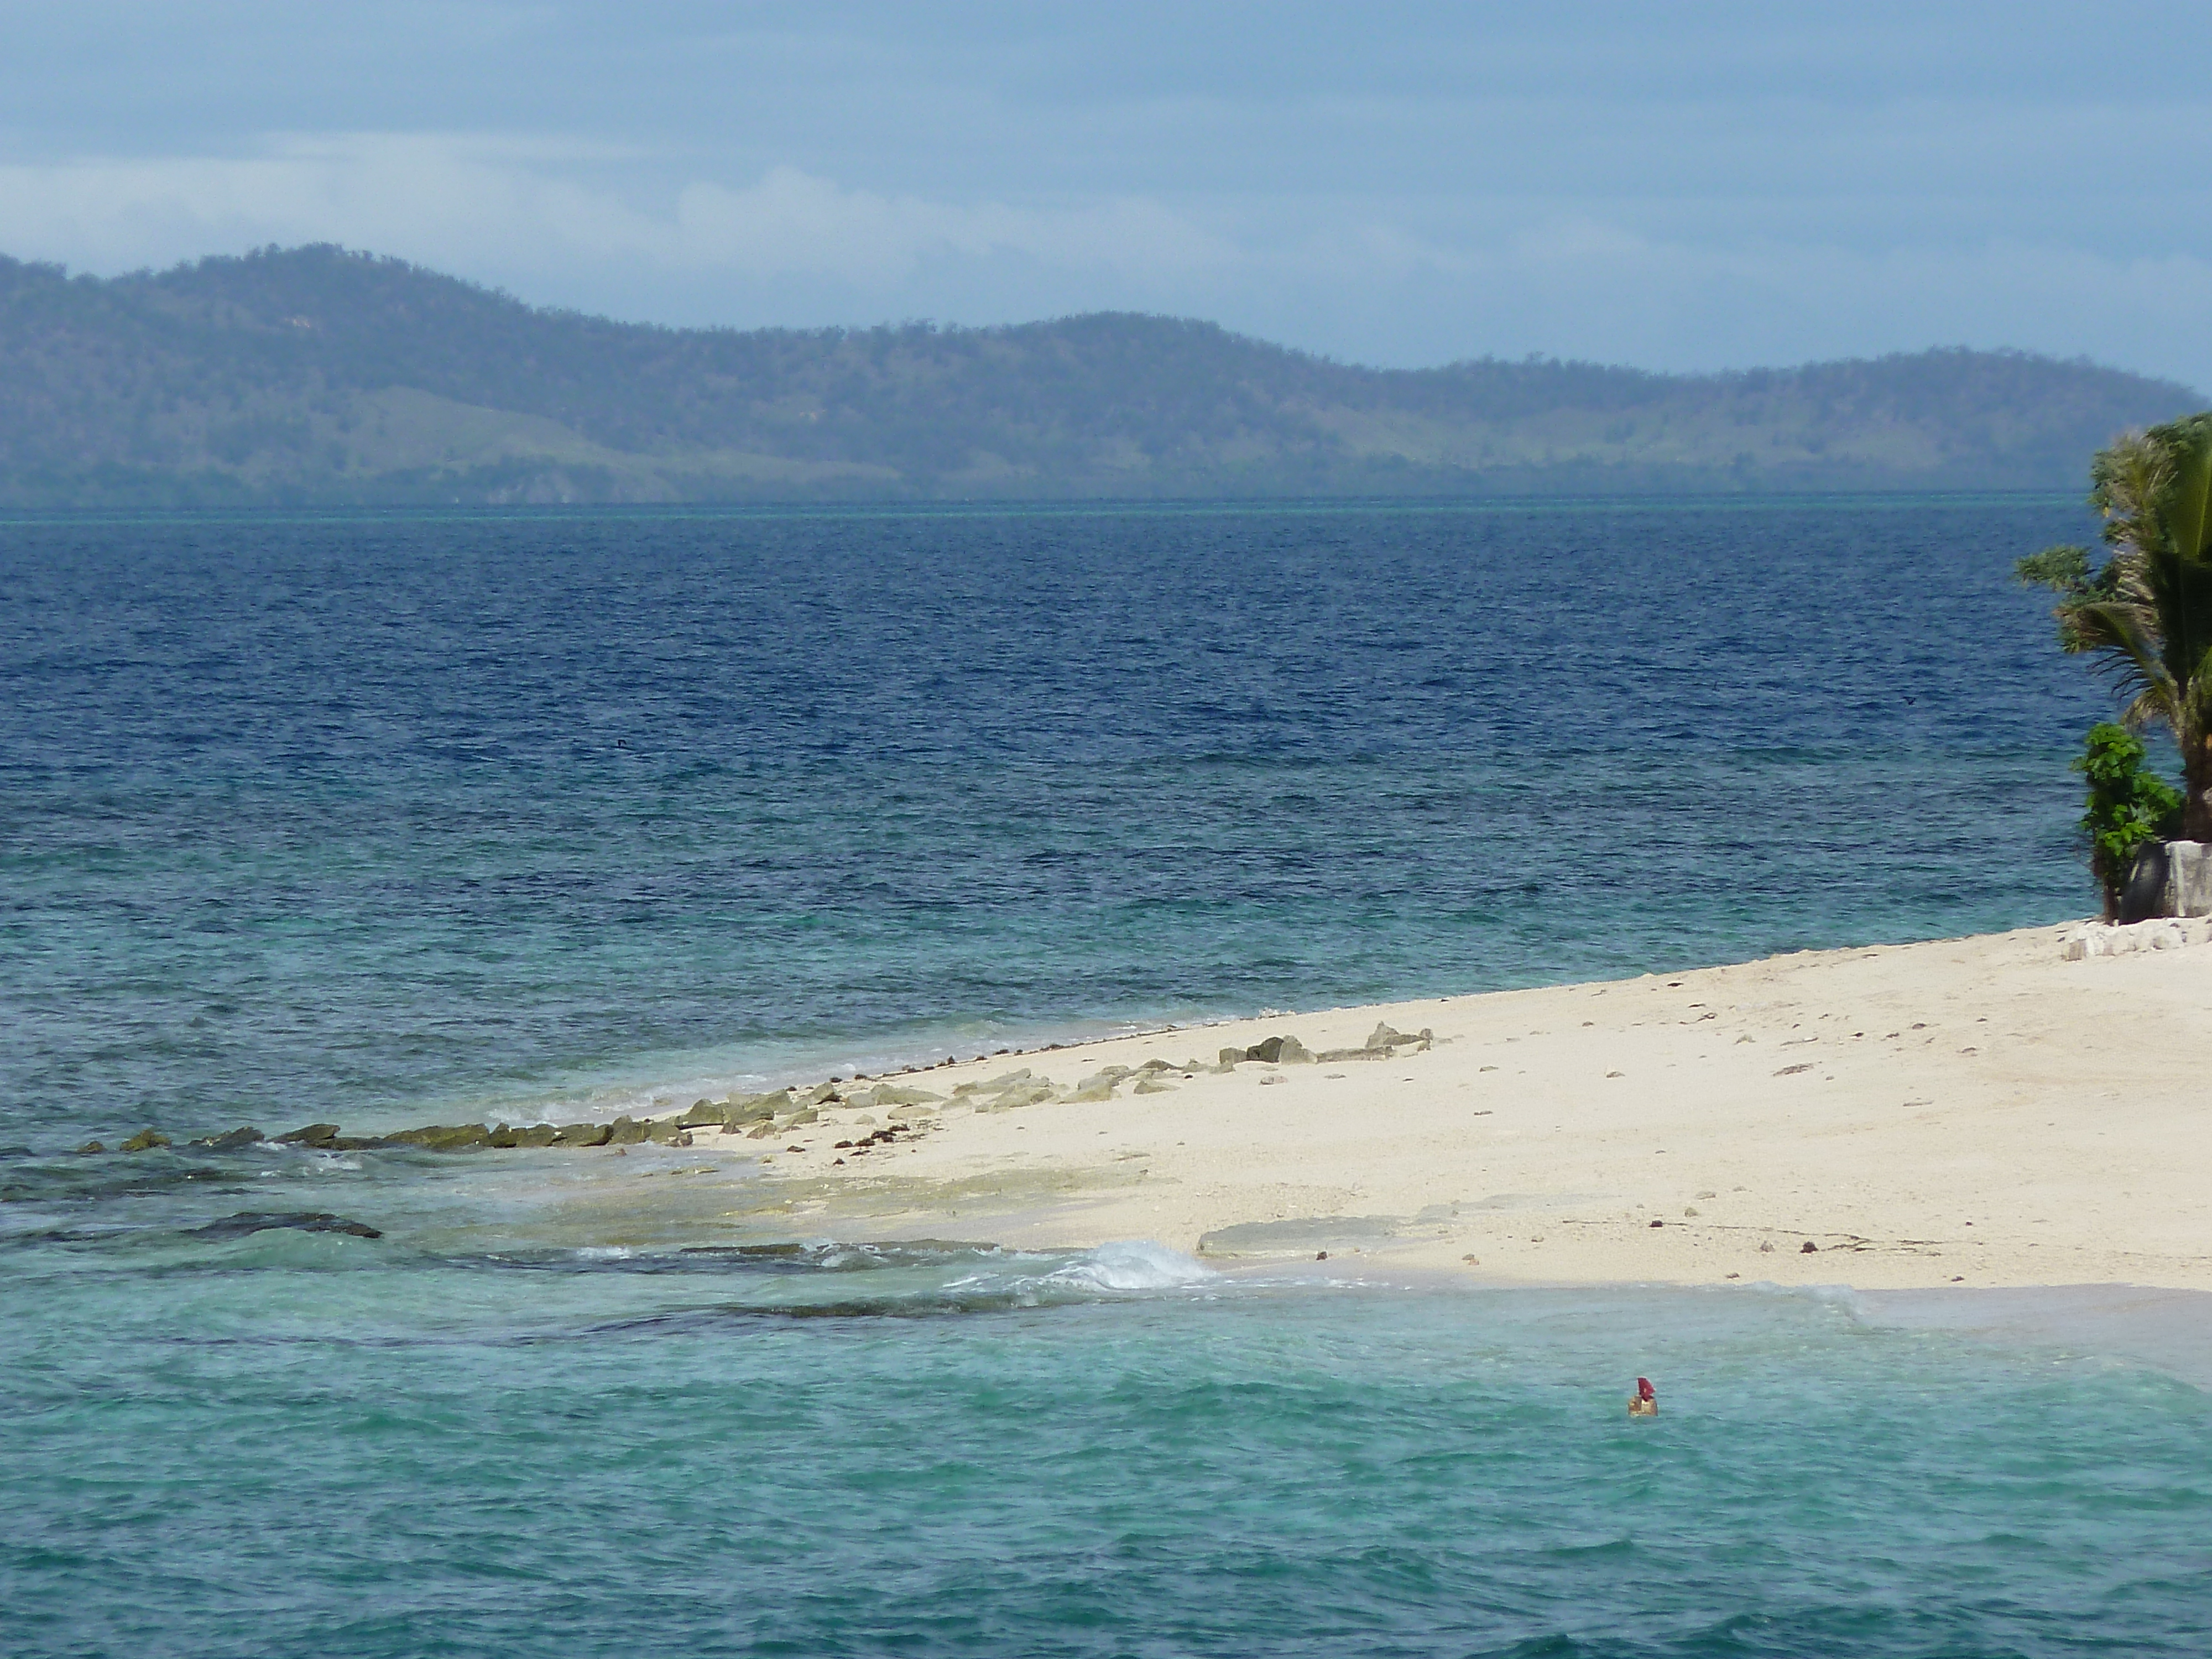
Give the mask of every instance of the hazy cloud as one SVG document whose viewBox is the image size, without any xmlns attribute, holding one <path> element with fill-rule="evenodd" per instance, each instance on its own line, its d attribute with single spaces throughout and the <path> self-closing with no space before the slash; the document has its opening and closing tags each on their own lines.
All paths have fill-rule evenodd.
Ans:
<svg viewBox="0 0 2212 1659">
<path fill-rule="evenodd" d="M 368 4 L 340 13 L 235 0 L 191 9 L 102 0 L 65 10 L 1 3 L 13 46 L 0 70 L 0 251 L 106 272 L 268 243 L 325 240 L 399 255 L 547 302 L 669 322 L 809 325 L 923 316 L 975 324 L 1109 307 L 1186 313 L 1346 358 L 1397 364 L 1535 351 L 1699 368 L 1966 343 L 2081 354 L 2212 386 L 2212 110 L 2192 69 L 2212 46 L 2212 16 L 2136 4 L 1868 4 L 1820 14 L 1750 3 L 1665 9 L 1571 0 L 1539 12 L 1447 5 L 951 3 L 926 9 L 848 0 L 795 5 Z"/>
</svg>

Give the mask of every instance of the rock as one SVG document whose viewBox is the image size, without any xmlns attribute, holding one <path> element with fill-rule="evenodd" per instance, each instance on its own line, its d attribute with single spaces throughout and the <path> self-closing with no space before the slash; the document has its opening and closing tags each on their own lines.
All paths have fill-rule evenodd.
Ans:
<svg viewBox="0 0 2212 1659">
<path fill-rule="evenodd" d="M 1245 1049 L 1236 1048 L 1224 1048 L 1218 1051 L 1218 1067 L 1223 1070 L 1233 1069 L 1235 1066 L 1248 1058 L 1248 1053 Z"/>
<path fill-rule="evenodd" d="M 803 1097 L 807 1104 L 816 1106 L 836 1102 L 841 1098 L 840 1091 L 835 1084 L 823 1083 Z"/>
<path fill-rule="evenodd" d="M 702 1099 L 696 1102 L 676 1120 L 682 1127 L 689 1127 L 725 1124 L 729 1120 L 730 1108 L 728 1103 L 715 1103 Z"/>
<path fill-rule="evenodd" d="M 1170 1062 L 1153 1057 L 1143 1062 L 1137 1069 L 1140 1073 L 1154 1073 L 1173 1071 L 1179 1069 Z"/>
<path fill-rule="evenodd" d="M 102 1142 L 94 1139 L 77 1148 L 76 1152 L 81 1154 L 94 1154 L 104 1153 L 107 1150 Z"/>
<path fill-rule="evenodd" d="M 647 1139 L 658 1144 L 684 1146 L 693 1144 L 691 1135 L 678 1116 L 666 1119 L 647 1123 Z"/>
<path fill-rule="evenodd" d="M 875 1105 L 884 1107 L 912 1107 L 940 1102 L 944 1097 L 925 1090 L 884 1084 L 873 1091 Z"/>
<path fill-rule="evenodd" d="M 1144 1077 L 1139 1079 L 1133 1089 L 1133 1094 L 1142 1095 L 1176 1091 L 1175 1086 L 1160 1082 L 1151 1077 Z"/>
<path fill-rule="evenodd" d="M 188 1231 L 188 1237 L 225 1239 L 245 1237 L 264 1231 L 283 1229 L 313 1232 L 326 1232 L 371 1239 L 381 1238 L 381 1231 L 365 1224 L 326 1212 L 253 1213 L 244 1212 Z"/>
<path fill-rule="evenodd" d="M 2170 863 L 2166 844 L 2154 842 L 2141 850 L 2119 894 L 2118 920 L 2124 926 L 2165 914 Z"/>
<path fill-rule="evenodd" d="M 170 1138 L 149 1127 L 123 1143 L 118 1150 L 127 1153 L 133 1153 L 152 1149 L 169 1147 L 172 1144 Z"/>
<path fill-rule="evenodd" d="M 1817 1253 L 1817 1246 L 1814 1242 L 1808 1240 L 1803 1243 L 1801 1247 L 1801 1253 L 1805 1254 Z"/>
<path fill-rule="evenodd" d="M 979 1112 L 995 1112 L 1010 1110 L 1051 1101 L 1055 1098 L 1055 1092 L 1048 1080 L 1016 1085 L 992 1099 L 976 1101 L 975 1109 Z"/>
<path fill-rule="evenodd" d="M 313 1123 L 281 1135 L 277 1139 L 281 1143 L 298 1144 L 318 1149 L 325 1147 L 338 1136 L 339 1126 L 334 1123 Z"/>
<path fill-rule="evenodd" d="M 419 1146 L 428 1151 L 454 1152 L 474 1150 L 489 1145 L 490 1131 L 482 1123 L 458 1126 L 433 1125 L 402 1131 L 386 1138 L 386 1144 Z"/>
<path fill-rule="evenodd" d="M 518 1146 L 530 1148 L 545 1147 L 553 1144 L 559 1131 L 551 1124 L 538 1124 L 513 1131 L 514 1144 Z"/>
<path fill-rule="evenodd" d="M 647 1124 L 634 1121 L 627 1114 L 617 1116 L 608 1127 L 608 1132 L 605 1145 L 619 1147 L 641 1143 L 647 1139 L 648 1128 Z"/>
<path fill-rule="evenodd" d="M 802 1107 L 782 1121 L 782 1127 L 786 1129 L 817 1122 L 820 1118 L 820 1111 L 811 1105 Z"/>
<path fill-rule="evenodd" d="M 1367 1040 L 1366 1046 L 1370 1050 L 1388 1051 L 1399 1047 L 1414 1046 L 1425 1050 L 1433 1045 L 1433 1031 L 1428 1028 L 1423 1028 L 1419 1033 L 1410 1035 L 1395 1030 L 1386 1023 L 1380 1023 Z"/>
<path fill-rule="evenodd" d="M 1243 1056 L 1246 1060 L 1267 1063 L 1276 1063 L 1280 1057 L 1285 1039 L 1276 1036 L 1244 1049 Z"/>
<path fill-rule="evenodd" d="M 1069 1102 L 1074 1103 L 1094 1103 L 1114 1099 L 1114 1089 L 1121 1079 L 1109 1071 L 1100 1073 L 1079 1083 L 1068 1097 Z"/>
<path fill-rule="evenodd" d="M 747 1138 L 753 1139 L 769 1138 L 775 1133 L 775 1127 L 773 1120 L 762 1122 L 748 1133 Z"/>
<path fill-rule="evenodd" d="M 556 1132 L 552 1144 L 564 1147 L 595 1147 L 605 1145 L 609 1131 L 609 1125 L 585 1122 L 562 1126 Z"/>
<path fill-rule="evenodd" d="M 489 1146 L 498 1149 L 513 1149 L 517 1144 L 515 1132 L 506 1123 L 502 1122 L 494 1127 L 488 1138 Z"/>
<path fill-rule="evenodd" d="M 1283 1037 L 1278 1057 L 1279 1064 L 1310 1064 L 1315 1061 L 1315 1055 L 1294 1036 Z"/>
<path fill-rule="evenodd" d="M 2212 912 L 2212 843 L 2178 840 L 2166 844 L 2166 867 L 2161 892 L 2161 913 L 2168 916 L 2186 917 L 2202 916 Z"/>
<path fill-rule="evenodd" d="M 197 1144 L 218 1152 L 235 1151 L 246 1146 L 261 1144 L 268 1138 L 254 1126 L 241 1126 L 220 1135 L 209 1138 Z"/>
</svg>

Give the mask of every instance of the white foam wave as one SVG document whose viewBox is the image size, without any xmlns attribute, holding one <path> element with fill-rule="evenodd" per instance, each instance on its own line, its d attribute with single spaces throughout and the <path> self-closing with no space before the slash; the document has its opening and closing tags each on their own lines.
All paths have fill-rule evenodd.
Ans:
<svg viewBox="0 0 2212 1659">
<path fill-rule="evenodd" d="M 1212 1280 L 1218 1275 L 1194 1259 L 1148 1239 L 1107 1243 L 1045 1277 L 1047 1281 L 1110 1291 L 1130 1291 L 1183 1288 Z"/>
</svg>

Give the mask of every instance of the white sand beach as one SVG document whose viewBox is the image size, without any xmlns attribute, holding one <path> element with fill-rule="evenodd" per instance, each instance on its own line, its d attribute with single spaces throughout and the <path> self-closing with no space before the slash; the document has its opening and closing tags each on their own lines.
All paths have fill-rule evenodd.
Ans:
<svg viewBox="0 0 2212 1659">
<path fill-rule="evenodd" d="M 891 1081 L 948 1097 L 938 1109 L 836 1106 L 769 1141 L 702 1131 L 696 1146 L 762 1163 L 770 1202 L 848 1236 L 961 1237 L 1042 1248 L 1147 1237 L 1218 1262 L 1299 1259 L 1448 1271 L 1490 1281 L 1843 1284 L 1868 1288 L 2114 1284 L 2212 1290 L 2212 946 L 2064 961 L 2058 927 L 1978 938 L 1796 955 L 1656 977 L 1320 1012 L 1116 1040 L 919 1072 Z M 1288 1035 L 1313 1052 L 1362 1048 L 1379 1024 L 1435 1037 L 1372 1057 L 1194 1070 L 1184 1063 Z M 1018 1103 L 1020 1092 L 953 1093 L 1024 1068 L 1066 1093 L 1105 1069 L 1170 1062 L 1083 1099 Z M 921 1133 L 859 1151 L 836 1146 L 896 1121 Z"/>
</svg>

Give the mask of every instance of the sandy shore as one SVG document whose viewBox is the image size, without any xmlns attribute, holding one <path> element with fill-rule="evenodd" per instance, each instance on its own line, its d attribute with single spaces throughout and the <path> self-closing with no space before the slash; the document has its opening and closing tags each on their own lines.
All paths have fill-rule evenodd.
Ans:
<svg viewBox="0 0 2212 1659">
<path fill-rule="evenodd" d="M 1870 1288 L 2104 1284 L 2212 1288 L 2212 946 L 2065 962 L 2057 927 L 1961 940 L 1804 954 L 1657 977 L 1306 1013 L 930 1070 L 893 1080 L 949 1097 L 939 1109 L 839 1107 L 770 1142 L 750 1194 L 844 1237 L 953 1237 L 1042 1248 L 1147 1237 L 1220 1263 L 1305 1259 L 1444 1270 L 1492 1281 L 1845 1284 Z M 1435 1037 L 1379 1057 L 1213 1068 L 1221 1049 L 1290 1034 L 1311 1051 L 1361 1048 L 1378 1024 Z M 1091 1096 L 988 1109 L 953 1092 L 1024 1067 L 1066 1092 L 1092 1079 Z M 836 1146 L 895 1121 L 921 1132 L 858 1153 Z M 751 1162 L 763 1142 L 706 1133 L 698 1146 Z M 1172 1067 L 1103 1087 L 1098 1073 L 1151 1060 Z"/>
</svg>

